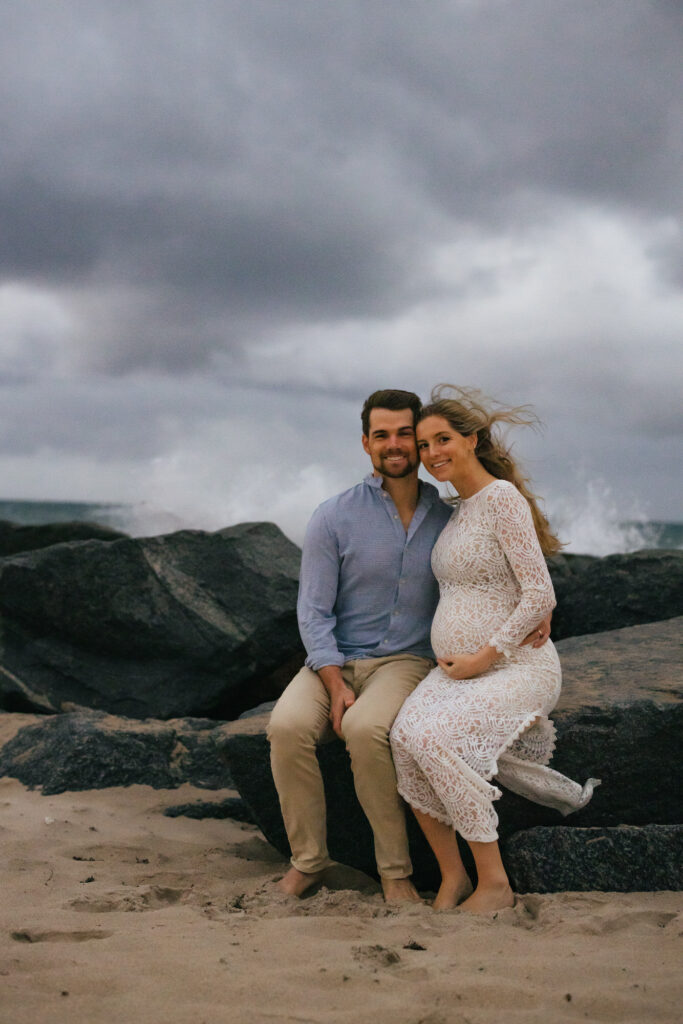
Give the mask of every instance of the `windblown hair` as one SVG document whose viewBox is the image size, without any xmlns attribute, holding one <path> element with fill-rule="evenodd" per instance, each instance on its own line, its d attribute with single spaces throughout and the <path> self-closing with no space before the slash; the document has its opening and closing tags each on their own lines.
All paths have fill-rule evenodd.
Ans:
<svg viewBox="0 0 683 1024">
<path fill-rule="evenodd" d="M 369 423 L 371 410 L 375 408 L 387 409 L 391 411 L 398 411 L 406 409 L 410 409 L 413 415 L 413 426 L 417 424 L 419 414 L 422 407 L 421 399 L 415 393 L 401 390 L 390 389 L 376 391 L 365 400 L 361 414 L 363 432 L 364 436 L 369 436 Z"/>
<path fill-rule="evenodd" d="M 538 497 L 529 490 L 529 482 L 512 456 L 511 449 L 506 443 L 499 430 L 495 429 L 498 424 L 530 426 L 535 429 L 539 428 L 541 422 L 529 406 L 509 407 L 485 397 L 479 390 L 440 384 L 433 389 L 429 403 L 423 407 L 418 417 L 418 422 L 430 416 L 439 416 L 447 420 L 453 430 L 464 436 L 478 435 L 475 454 L 479 461 L 492 476 L 512 483 L 528 501 L 541 549 L 546 557 L 557 553 L 563 545 L 551 531 L 547 519 L 538 506 Z"/>
</svg>

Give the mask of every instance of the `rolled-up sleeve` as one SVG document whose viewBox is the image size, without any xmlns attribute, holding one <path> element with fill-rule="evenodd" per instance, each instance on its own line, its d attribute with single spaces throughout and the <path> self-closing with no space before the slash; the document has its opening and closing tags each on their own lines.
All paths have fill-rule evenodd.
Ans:
<svg viewBox="0 0 683 1024">
<path fill-rule="evenodd" d="M 339 583 L 339 555 L 337 539 L 326 518 L 324 508 L 318 508 L 311 519 L 306 532 L 303 548 L 297 610 L 300 633 L 307 654 L 306 665 L 315 671 L 327 665 L 343 665 L 345 660 L 338 648 L 334 633 L 336 622 L 335 606 Z"/>
</svg>

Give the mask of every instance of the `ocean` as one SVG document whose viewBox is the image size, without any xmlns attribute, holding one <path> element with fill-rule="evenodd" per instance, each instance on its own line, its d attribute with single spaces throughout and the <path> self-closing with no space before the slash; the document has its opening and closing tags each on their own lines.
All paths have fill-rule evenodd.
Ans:
<svg viewBox="0 0 683 1024">
<path fill-rule="evenodd" d="M 154 535 L 184 528 L 196 528 L 196 524 L 179 520 L 171 513 L 166 514 L 150 510 L 148 515 L 144 506 L 79 502 L 0 500 L 0 518 L 24 525 L 32 525 L 50 522 L 83 521 L 95 522 L 121 530 L 134 536 Z M 576 553 L 600 555 L 644 549 L 683 549 L 683 522 L 659 522 L 646 519 L 619 521 L 594 506 L 589 517 L 584 516 L 579 520 L 557 524 L 562 540 L 571 537 L 564 550 Z"/>
</svg>

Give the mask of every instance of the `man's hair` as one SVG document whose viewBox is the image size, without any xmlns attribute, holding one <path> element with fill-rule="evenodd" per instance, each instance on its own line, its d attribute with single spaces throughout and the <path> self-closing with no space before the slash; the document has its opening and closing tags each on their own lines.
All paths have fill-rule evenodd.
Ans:
<svg viewBox="0 0 683 1024">
<path fill-rule="evenodd" d="M 413 425 L 415 426 L 422 407 L 421 399 L 414 393 L 401 390 L 390 389 L 376 391 L 368 397 L 363 406 L 361 416 L 364 436 L 369 436 L 369 429 L 370 413 L 373 408 L 380 408 L 395 411 L 410 409 L 413 415 Z"/>
</svg>

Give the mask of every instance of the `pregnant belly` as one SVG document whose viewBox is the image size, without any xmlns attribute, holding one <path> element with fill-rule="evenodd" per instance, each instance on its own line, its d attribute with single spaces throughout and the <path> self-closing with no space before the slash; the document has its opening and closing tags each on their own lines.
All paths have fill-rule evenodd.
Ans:
<svg viewBox="0 0 683 1024">
<path fill-rule="evenodd" d="M 439 602 L 432 624 L 431 641 L 435 656 L 440 657 L 462 653 L 474 653 L 487 644 L 494 633 L 509 617 L 514 609 L 516 602 L 508 596 L 500 597 L 477 594 L 452 596 Z"/>
</svg>

